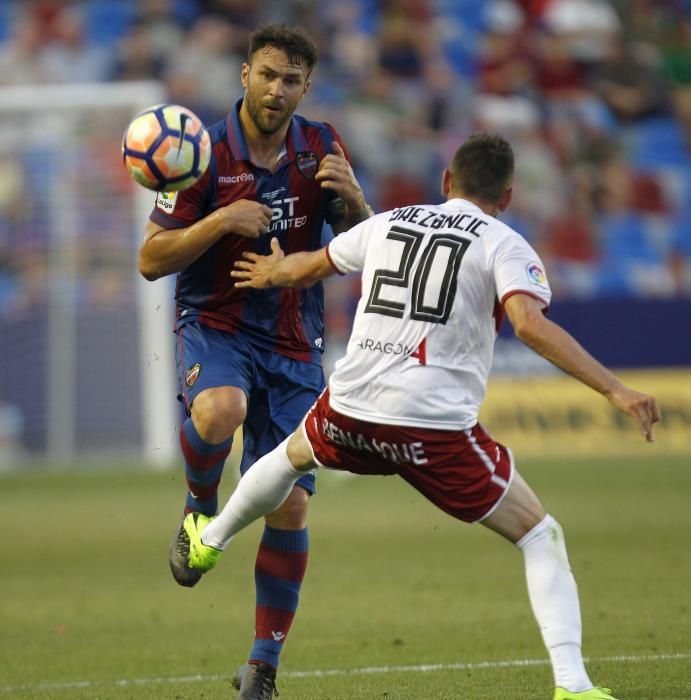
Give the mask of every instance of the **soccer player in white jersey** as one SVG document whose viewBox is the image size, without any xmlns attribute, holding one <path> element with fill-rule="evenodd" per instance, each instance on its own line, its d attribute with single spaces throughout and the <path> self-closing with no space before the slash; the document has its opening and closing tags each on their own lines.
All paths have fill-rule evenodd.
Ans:
<svg viewBox="0 0 691 700">
<path fill-rule="evenodd" d="M 308 286 L 335 273 L 362 272 L 362 292 L 346 354 L 337 364 L 328 387 L 308 413 L 297 432 L 246 471 L 220 515 L 214 520 L 193 512 L 183 524 L 191 540 L 189 567 L 208 572 L 237 531 L 278 507 L 304 472 L 320 466 L 363 474 L 398 474 L 448 514 L 466 522 L 479 522 L 513 542 L 524 555 L 529 597 L 551 660 L 555 679 L 554 700 L 614 700 L 610 690 L 592 685 L 581 655 L 581 620 L 577 588 L 569 565 L 562 530 L 515 468 L 511 452 L 491 437 L 477 421 L 491 365 L 494 338 L 505 312 L 522 342 L 602 395 L 633 420 L 648 441 L 653 441 L 653 424 L 661 418 L 654 398 L 626 387 L 561 328 L 543 316 L 552 296 L 539 256 L 519 234 L 495 218 L 511 201 L 514 160 L 511 146 L 500 136 L 478 133 L 460 146 L 442 177 L 443 204 L 410 206 L 376 215 L 336 238 L 324 249 L 285 256 L 274 239 L 269 257 L 249 252 L 232 273 L 239 287 Z"/>
</svg>

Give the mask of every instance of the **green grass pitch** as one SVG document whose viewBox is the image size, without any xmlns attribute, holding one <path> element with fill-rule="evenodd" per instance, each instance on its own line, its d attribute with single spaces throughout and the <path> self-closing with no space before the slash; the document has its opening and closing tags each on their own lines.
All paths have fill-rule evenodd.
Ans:
<svg viewBox="0 0 691 700">
<path fill-rule="evenodd" d="M 261 530 L 258 524 L 239 536 L 215 569 L 194 590 L 176 587 L 167 566 L 167 547 L 181 508 L 184 485 L 181 469 L 168 472 L 94 471 L 66 474 L 33 472 L 0 476 L 3 566 L 0 581 L 0 699 L 196 699 L 233 698 L 229 680 L 236 665 L 244 661 L 253 634 L 253 561 Z M 395 699 L 549 700 L 552 677 L 526 595 L 520 553 L 481 526 L 467 526 L 443 515 L 397 478 L 349 477 L 324 473 L 311 507 L 311 554 L 299 612 L 284 651 L 278 685 L 282 699 Z M 520 469 L 563 527 L 581 595 L 584 623 L 584 648 L 592 678 L 613 688 L 621 700 L 691 699 L 691 546 L 691 464 L 689 459 L 656 459 L 654 445 L 638 460 L 524 462 Z"/>
</svg>

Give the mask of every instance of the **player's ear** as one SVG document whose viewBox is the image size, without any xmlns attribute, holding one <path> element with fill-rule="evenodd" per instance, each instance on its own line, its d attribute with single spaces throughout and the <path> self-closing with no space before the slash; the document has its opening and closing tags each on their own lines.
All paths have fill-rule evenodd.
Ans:
<svg viewBox="0 0 691 700">
<path fill-rule="evenodd" d="M 241 82 L 242 86 L 246 89 L 248 85 L 248 77 L 250 69 L 250 65 L 247 63 L 243 63 L 241 71 Z"/>
<path fill-rule="evenodd" d="M 513 186 L 509 186 L 505 191 L 500 200 L 498 204 L 499 211 L 503 212 L 507 209 L 512 199 L 513 190 Z"/>
<path fill-rule="evenodd" d="M 442 173 L 441 186 L 441 192 L 444 197 L 447 198 L 451 189 L 451 174 L 448 168 L 445 168 Z"/>
<path fill-rule="evenodd" d="M 302 100 L 306 94 L 308 90 L 311 85 L 311 80 L 308 78 L 305 83 L 302 95 L 300 99 Z"/>
</svg>

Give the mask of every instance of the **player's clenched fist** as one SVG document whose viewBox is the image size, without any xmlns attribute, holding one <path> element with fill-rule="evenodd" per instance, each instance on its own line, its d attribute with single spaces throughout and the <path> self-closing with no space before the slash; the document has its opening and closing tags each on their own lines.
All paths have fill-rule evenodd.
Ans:
<svg viewBox="0 0 691 700">
<path fill-rule="evenodd" d="M 268 232 L 273 212 L 271 208 L 256 201 L 241 199 L 221 208 L 223 225 L 227 233 L 232 233 L 246 237 L 255 238 Z"/>
<path fill-rule="evenodd" d="M 315 179 L 320 182 L 322 188 L 331 189 L 340 196 L 348 207 L 354 211 L 359 211 L 366 206 L 365 198 L 342 148 L 338 142 L 334 141 L 332 145 L 333 153 L 325 156 L 321 161 Z"/>
</svg>

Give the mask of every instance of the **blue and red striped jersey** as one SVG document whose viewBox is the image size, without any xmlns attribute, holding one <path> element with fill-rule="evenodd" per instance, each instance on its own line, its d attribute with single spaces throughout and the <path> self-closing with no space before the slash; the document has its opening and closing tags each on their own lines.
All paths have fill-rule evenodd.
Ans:
<svg viewBox="0 0 691 700">
<path fill-rule="evenodd" d="M 209 167 L 200 180 L 187 190 L 158 196 L 150 220 L 167 229 L 187 227 L 217 209 L 240 199 L 256 200 L 274 208 L 270 232 L 256 240 L 230 233 L 210 247 L 200 258 L 178 274 L 176 290 L 176 329 L 192 319 L 227 332 L 244 334 L 259 346 L 302 361 L 319 361 L 323 348 L 323 290 L 321 282 L 308 289 L 276 289 L 268 290 L 236 289 L 230 274 L 234 263 L 245 250 L 267 255 L 270 251 L 270 238 L 276 236 L 286 254 L 320 248 L 323 224 L 331 218 L 329 211 L 336 211 L 334 192 L 322 189 L 314 177 L 322 158 L 332 152 L 332 143 L 336 139 L 349 157 L 342 139 L 329 124 L 311 121 L 294 114 L 287 133 L 285 150 L 274 173 L 252 165 L 239 119 L 240 100 L 226 118 L 208 128 L 212 144 L 212 154 Z"/>
</svg>

